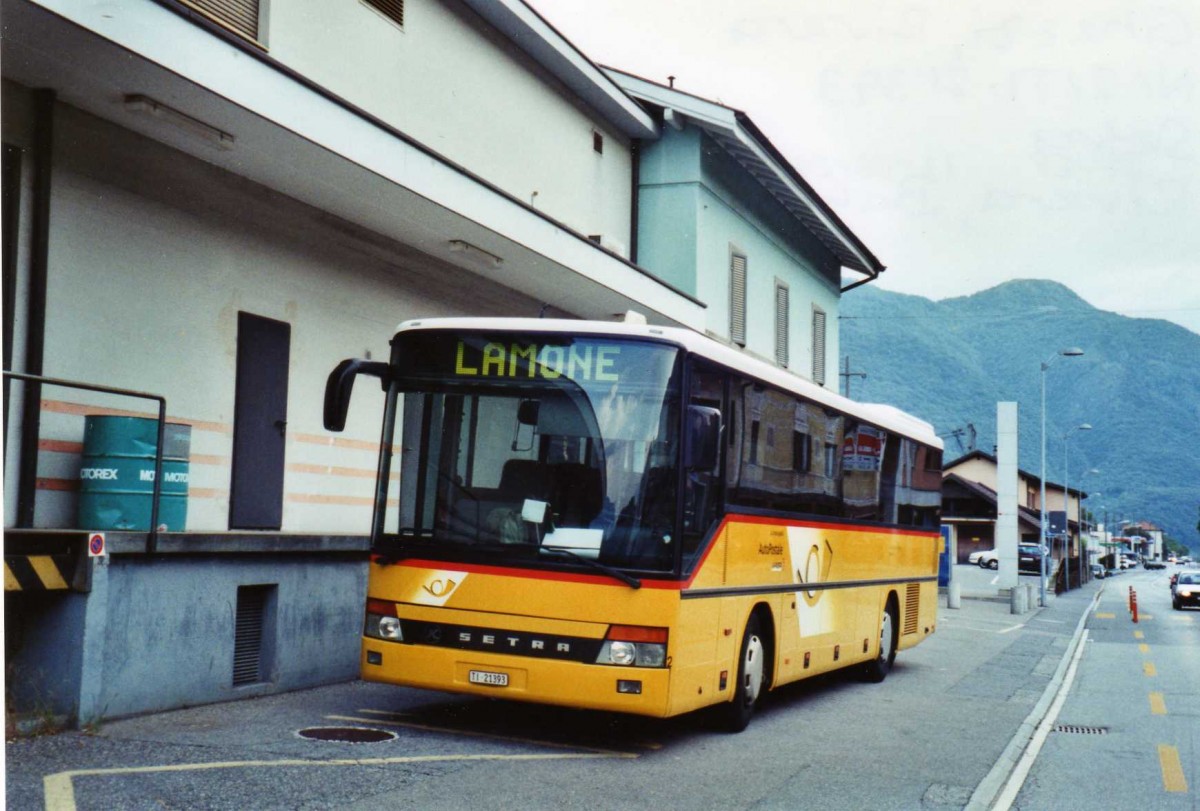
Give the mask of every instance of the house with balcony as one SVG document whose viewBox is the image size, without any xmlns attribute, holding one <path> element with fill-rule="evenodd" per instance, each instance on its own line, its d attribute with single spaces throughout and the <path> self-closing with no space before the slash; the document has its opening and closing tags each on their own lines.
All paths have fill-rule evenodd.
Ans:
<svg viewBox="0 0 1200 811">
<path fill-rule="evenodd" d="M 957 562 L 966 563 L 971 552 L 993 549 L 995 544 L 997 460 L 993 455 L 976 450 L 947 463 L 943 470 L 942 501 L 942 524 L 953 527 L 957 538 Z M 1088 493 L 1046 480 L 1045 486 L 1048 523 L 1047 536 L 1058 541 L 1049 544 L 1055 565 L 1064 560 L 1072 560 L 1073 571 L 1078 568 L 1081 545 L 1080 505 Z M 1018 516 L 1019 538 L 1022 543 L 1038 543 L 1040 538 L 1041 498 L 1041 477 L 1018 468 Z"/>
</svg>

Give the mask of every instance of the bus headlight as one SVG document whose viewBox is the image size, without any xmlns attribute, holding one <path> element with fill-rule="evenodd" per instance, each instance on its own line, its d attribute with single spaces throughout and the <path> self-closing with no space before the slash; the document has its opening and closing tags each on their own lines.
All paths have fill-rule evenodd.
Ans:
<svg viewBox="0 0 1200 811">
<path fill-rule="evenodd" d="M 654 667 L 663 667 L 666 661 L 667 629 L 635 626 L 611 626 L 597 658 L 597 663 L 625 666 Z"/>
<path fill-rule="evenodd" d="M 379 600 L 368 600 L 364 631 L 364 635 L 373 638 L 395 641 L 403 641 L 403 634 L 400 621 L 396 615 L 395 604 Z"/>
</svg>

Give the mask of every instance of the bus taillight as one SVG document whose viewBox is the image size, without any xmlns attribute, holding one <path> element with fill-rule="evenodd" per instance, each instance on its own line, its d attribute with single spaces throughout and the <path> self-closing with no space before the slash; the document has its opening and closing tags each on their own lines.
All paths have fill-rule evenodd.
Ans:
<svg viewBox="0 0 1200 811">
<path fill-rule="evenodd" d="M 627 666 L 654 667 L 661 667 L 665 665 L 668 634 L 668 628 L 615 625 L 610 627 L 604 643 L 597 658 L 597 664 L 611 664 Z"/>
</svg>

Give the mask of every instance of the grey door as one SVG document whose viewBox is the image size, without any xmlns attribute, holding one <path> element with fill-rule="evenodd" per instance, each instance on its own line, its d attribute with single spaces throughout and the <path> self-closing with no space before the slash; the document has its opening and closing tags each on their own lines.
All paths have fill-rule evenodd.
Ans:
<svg viewBox="0 0 1200 811">
<path fill-rule="evenodd" d="M 290 324 L 242 312 L 238 317 L 236 386 L 229 527 L 233 529 L 280 529 L 282 516 L 285 441 L 286 437 L 288 372 L 290 347 Z"/>
</svg>

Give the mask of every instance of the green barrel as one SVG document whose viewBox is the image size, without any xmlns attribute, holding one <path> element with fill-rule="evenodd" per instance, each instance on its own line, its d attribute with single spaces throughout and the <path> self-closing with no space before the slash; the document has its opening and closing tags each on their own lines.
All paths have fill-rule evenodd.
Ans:
<svg viewBox="0 0 1200 811">
<path fill-rule="evenodd" d="M 87 416 L 80 478 L 81 486 L 78 513 L 79 527 L 88 530 L 149 530 L 151 519 L 158 423 L 154 419 L 116 416 Z M 160 497 L 158 519 L 159 526 L 169 531 L 183 531 L 186 527 L 191 425 L 166 423 L 164 439 L 163 479 Z"/>
</svg>

